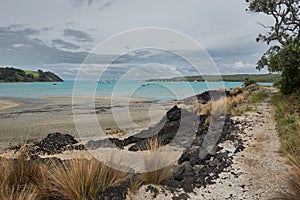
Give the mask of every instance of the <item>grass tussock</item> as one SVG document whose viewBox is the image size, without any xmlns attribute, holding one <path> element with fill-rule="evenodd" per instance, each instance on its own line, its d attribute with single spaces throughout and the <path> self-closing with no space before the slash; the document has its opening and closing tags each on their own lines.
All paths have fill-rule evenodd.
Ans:
<svg viewBox="0 0 300 200">
<path fill-rule="evenodd" d="M 10 188 L 6 185 L 7 186 L 1 187 L 0 194 L 0 199 L 7 200 L 32 200 L 37 199 L 36 193 L 34 188 L 31 186 L 24 185 L 24 187 L 16 188 Z"/>
<path fill-rule="evenodd" d="M 288 186 L 289 184 L 289 189 L 286 194 L 281 195 L 284 197 L 281 199 L 292 200 L 296 200 L 300 199 L 300 162 L 299 145 L 297 149 L 294 149 L 295 154 L 288 154 L 288 157 L 292 165 L 291 170 L 290 168 L 289 177 L 287 178 Z M 297 139 L 298 145 L 300 142 L 300 122 L 298 122 L 298 125 L 296 131 L 297 137 L 298 135 Z"/>
<path fill-rule="evenodd" d="M 37 199 L 37 188 L 39 184 L 39 178 L 41 178 L 40 167 L 40 163 L 30 160 L 22 150 L 21 152 L 16 160 L 10 160 L 3 158 L 0 159 L 0 199 L 11 200 L 28 200 Z"/>
<path fill-rule="evenodd" d="M 134 196 L 142 185 L 143 185 L 143 180 L 139 178 L 141 177 L 131 177 L 129 183 L 129 198 L 132 199 L 133 199 Z"/>
<path fill-rule="evenodd" d="M 230 91 L 231 96 L 227 97 L 223 97 L 219 99 L 214 101 L 210 101 L 203 105 L 199 103 L 200 115 L 208 115 L 208 118 L 206 119 L 205 126 L 209 126 L 211 124 L 212 120 L 211 118 L 214 116 L 219 116 L 227 114 L 235 114 L 238 112 L 242 113 L 243 111 L 236 109 L 237 106 L 242 103 L 248 98 L 249 94 L 250 93 L 246 90 L 243 91 L 238 87 Z"/>
<path fill-rule="evenodd" d="M 280 93 L 278 93 L 273 95 L 272 102 L 275 106 L 276 110 L 275 114 L 275 118 L 277 122 L 277 130 L 278 130 L 282 145 L 282 151 L 289 159 L 292 166 L 287 181 L 289 186 L 289 190 L 284 194 L 282 194 L 283 198 L 280 199 L 284 199 L 293 200 L 300 199 L 300 99 L 297 94 L 286 96 Z"/>
<path fill-rule="evenodd" d="M 50 170 L 50 181 L 52 185 L 51 191 L 59 197 L 63 197 L 66 199 L 94 199 L 101 192 L 106 191 L 104 190 L 111 186 L 116 186 L 120 184 L 128 178 L 128 174 L 111 168 L 102 163 L 95 159 L 88 160 L 84 159 L 72 159 L 69 163 L 57 164 Z"/>
<path fill-rule="evenodd" d="M 295 96 L 285 96 L 280 93 L 276 93 L 278 94 L 274 94 L 272 98 L 272 102 L 275 106 L 276 110 L 275 111 L 275 118 L 277 122 L 277 129 L 282 142 L 282 150 L 288 155 L 296 155 L 300 154 L 299 150 L 300 148 L 300 144 L 298 141 L 299 126 L 300 118 L 299 114 L 300 108 L 300 99 L 295 98 Z"/>
<path fill-rule="evenodd" d="M 169 155 L 165 152 L 161 152 L 160 149 L 161 145 L 157 137 L 154 138 L 150 139 L 149 139 L 146 144 L 146 148 L 144 160 L 145 172 L 141 174 L 141 178 L 145 184 L 151 184 L 158 185 L 162 184 L 162 182 L 168 179 L 172 174 L 172 166 L 168 165 L 165 162 L 165 158 Z"/>
<path fill-rule="evenodd" d="M 29 157 L 22 150 L 16 160 L 9 160 L 4 158 L 0 158 L 0 199 L 11 200 L 60 199 L 70 200 L 79 199 L 91 200 L 96 198 L 101 193 L 111 186 L 116 186 L 126 181 L 129 176 L 129 174 L 114 169 L 107 166 L 95 159 L 90 160 L 82 159 L 74 159 L 69 161 L 59 162 L 44 163 L 38 158 L 34 159 Z"/>
</svg>

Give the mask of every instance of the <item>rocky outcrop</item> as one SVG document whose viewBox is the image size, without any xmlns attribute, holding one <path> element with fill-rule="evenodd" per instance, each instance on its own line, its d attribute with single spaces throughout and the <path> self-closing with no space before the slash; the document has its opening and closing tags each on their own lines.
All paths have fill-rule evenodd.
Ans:
<svg viewBox="0 0 300 200">
<path fill-rule="evenodd" d="M 243 150 L 243 144 L 241 139 L 239 139 L 238 135 L 241 130 L 238 127 L 235 122 L 231 120 L 229 115 L 227 115 L 222 129 L 216 129 L 207 127 L 203 128 L 200 123 L 200 125 L 195 138 L 193 142 L 184 152 L 178 161 L 178 166 L 174 170 L 174 176 L 168 181 L 168 185 L 172 187 L 176 186 L 181 187 L 187 192 L 191 192 L 194 187 L 198 187 L 209 184 L 212 184 L 214 179 L 218 178 L 220 173 L 224 171 L 228 167 L 232 164 L 232 155 L 239 152 L 239 151 Z M 214 134 L 220 134 L 215 144 L 210 146 L 210 142 L 209 141 Z M 230 142 L 232 145 L 230 149 L 225 149 L 223 143 L 225 142 Z"/>
<path fill-rule="evenodd" d="M 81 150 L 85 149 L 84 145 L 78 144 L 78 141 L 72 136 L 68 134 L 64 134 L 56 132 L 57 133 L 51 133 L 47 135 L 47 137 L 39 141 L 26 145 L 24 150 L 25 150 L 27 154 L 32 155 L 52 155 L 61 153 L 66 150 L 72 150 L 74 149 Z M 16 151 L 21 150 L 19 149 L 23 147 L 23 145 L 18 146 L 10 148 Z"/>
</svg>

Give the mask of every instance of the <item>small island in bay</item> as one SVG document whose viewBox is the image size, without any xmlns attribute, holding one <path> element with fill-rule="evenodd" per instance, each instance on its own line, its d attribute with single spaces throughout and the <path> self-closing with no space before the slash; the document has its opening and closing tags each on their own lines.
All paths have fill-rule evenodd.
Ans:
<svg viewBox="0 0 300 200">
<path fill-rule="evenodd" d="M 10 67 L 2 68 L 0 66 L 0 83 L 15 82 L 63 82 L 63 80 L 57 75 L 52 72 L 48 71 L 44 72 L 45 71 L 39 70 L 35 71 L 18 69 Z"/>
</svg>

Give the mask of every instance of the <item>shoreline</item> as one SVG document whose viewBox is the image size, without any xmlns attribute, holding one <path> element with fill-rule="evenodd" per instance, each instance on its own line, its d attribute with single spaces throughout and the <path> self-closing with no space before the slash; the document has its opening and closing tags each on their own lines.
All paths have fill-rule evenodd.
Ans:
<svg viewBox="0 0 300 200">
<path fill-rule="evenodd" d="M 23 105 L 23 102 L 18 101 L 15 99 L 1 98 L 0 101 L 0 111 L 1 111 L 17 107 L 21 105 L 22 103 Z"/>
<path fill-rule="evenodd" d="M 47 134 L 57 132 L 70 134 L 77 139 L 81 138 L 74 123 L 73 114 L 73 109 L 79 108 L 89 111 L 88 107 L 85 109 L 84 102 L 90 102 L 89 98 L 84 97 L 78 100 L 78 105 L 72 106 L 72 97 L 66 96 L 51 96 L 37 100 L 41 102 L 31 102 L 27 100 L 0 98 L 0 124 L 1 130 L 0 147 L 0 151 L 7 148 L 29 140 L 32 141 L 36 141 L 44 138 Z M 170 102 L 160 103 L 147 98 L 131 98 L 128 105 L 128 98 L 115 98 L 113 103 L 111 106 L 111 98 L 107 97 L 96 97 L 95 110 L 98 122 L 104 131 L 111 132 L 117 132 L 120 130 L 119 126 L 121 126 L 124 132 L 131 134 L 139 130 L 146 128 L 150 125 L 158 122 L 166 111 L 174 103 Z M 130 116 L 133 122 L 129 123 L 129 119 L 126 114 L 127 112 L 126 106 L 129 105 L 130 111 Z M 151 116 L 149 116 L 148 109 L 151 109 Z M 114 122 L 118 119 L 118 123 Z"/>
<path fill-rule="evenodd" d="M 175 152 L 181 154 L 178 163 L 172 163 L 173 173 L 168 179 L 165 186 L 159 185 L 153 185 L 149 183 L 141 185 L 132 192 L 129 187 L 129 195 L 136 199 L 167 199 L 181 197 L 196 199 L 201 195 L 204 199 L 267 199 L 275 197 L 289 187 L 283 182 L 286 175 L 287 169 L 286 161 L 279 152 L 280 146 L 280 141 L 275 126 L 273 108 L 270 103 L 271 95 L 276 91 L 272 88 L 263 88 L 261 89 L 269 95 L 260 101 L 262 102 L 252 103 L 245 102 L 240 105 L 245 105 L 252 107 L 241 116 L 233 116 L 225 114 L 225 123 L 222 129 L 221 137 L 215 145 L 216 148 L 210 149 L 206 157 L 202 157 L 199 161 L 200 151 L 209 149 L 201 149 L 203 142 L 203 137 L 210 136 L 208 130 L 204 128 L 206 121 L 201 119 L 208 119 L 205 114 L 200 116 L 195 134 L 192 127 L 193 134 L 196 135 L 190 147 L 184 147 L 181 152 L 178 146 L 171 146 L 175 149 L 167 149 L 172 151 L 155 158 L 164 158 L 160 162 L 164 161 L 166 156 L 170 157 L 171 153 Z M 107 144 L 107 140 L 92 141 L 83 148 L 81 148 L 82 143 L 74 143 L 75 146 L 62 146 L 50 156 L 42 156 L 37 158 L 42 159 L 59 159 L 63 162 L 70 162 L 64 160 L 87 159 L 93 159 L 89 156 L 92 150 L 97 155 L 103 154 L 96 160 L 107 161 L 114 163 L 120 164 L 124 156 L 116 157 L 112 160 L 109 155 L 115 155 L 121 153 L 130 154 L 137 150 L 143 151 L 144 141 L 156 136 L 146 134 L 149 137 L 139 137 L 147 133 L 157 132 L 149 129 L 144 132 L 140 132 L 135 135 L 119 140 L 119 135 L 111 135 L 116 137 L 110 141 L 122 149 L 111 149 Z M 165 115 L 168 119 L 164 127 L 171 131 L 176 131 L 174 128 L 175 122 L 184 118 L 178 118 L 180 108 L 174 105 Z M 29 152 L 38 154 L 39 150 L 46 152 L 49 146 L 42 143 L 34 143 L 33 149 L 29 146 Z M 156 137 L 162 140 L 167 140 L 172 137 L 172 132 L 160 129 Z M 132 159 L 128 159 L 129 166 L 125 165 L 127 172 L 135 172 L 141 162 L 132 163 Z M 117 198 L 119 193 L 128 189 L 126 185 L 122 188 L 117 188 L 114 194 Z M 1 153 L 2 157 L 16 156 L 16 154 L 5 154 Z M 152 160 L 143 159 L 146 165 Z M 161 141 L 157 143 L 165 144 L 168 148 L 168 143 Z M 148 188 L 153 187 L 156 191 L 154 196 L 153 191 Z M 124 195 L 121 199 L 128 199 L 128 195 Z M 52 142 L 50 134 L 46 137 Z M 69 136 L 65 136 L 67 141 L 70 141 Z M 158 137 L 161 132 L 164 137 Z M 52 153 L 52 148 L 57 148 L 56 146 L 50 147 Z M 59 135 L 55 138 L 62 138 Z M 206 98 L 200 95 L 200 98 Z M 137 106 L 138 110 L 142 108 Z M 207 126 L 215 126 L 211 124 Z M 120 166 L 124 166 L 125 162 Z"/>
</svg>

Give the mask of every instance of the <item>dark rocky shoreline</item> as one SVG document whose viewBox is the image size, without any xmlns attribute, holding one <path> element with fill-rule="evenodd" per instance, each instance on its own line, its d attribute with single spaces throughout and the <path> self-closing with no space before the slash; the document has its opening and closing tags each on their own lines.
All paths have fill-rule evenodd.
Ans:
<svg viewBox="0 0 300 200">
<path fill-rule="evenodd" d="M 90 141 L 85 145 L 79 144 L 72 135 L 57 133 L 51 133 L 46 138 L 31 145 L 29 149 L 29 154 L 37 156 L 42 155 L 51 155 L 61 153 L 66 150 L 74 150 L 95 149 L 109 147 L 116 147 L 122 149 L 131 144 L 129 151 L 142 151 L 147 149 L 146 144 L 149 140 L 156 138 L 159 140 L 159 144 L 164 145 L 174 145 L 178 144 L 186 149 L 183 153 L 178 161 L 178 165 L 174 170 L 173 176 L 164 182 L 167 188 L 173 191 L 183 188 L 185 192 L 192 192 L 194 188 L 203 186 L 214 183 L 214 179 L 218 178 L 221 173 L 232 164 L 233 155 L 244 149 L 243 142 L 238 136 L 243 132 L 239 123 L 232 120 L 230 115 L 221 115 L 213 117 L 213 123 L 209 126 L 205 125 L 205 121 L 210 116 L 192 113 L 175 105 L 173 108 L 168 111 L 158 124 L 137 134 L 121 140 L 117 138 L 108 138 L 104 140 Z M 237 94 L 231 94 L 227 91 L 208 91 L 193 97 L 182 100 L 186 104 L 191 105 L 195 99 L 203 105 L 213 98 L 215 100 L 224 96 L 231 96 Z M 124 191 L 128 187 L 119 187 L 117 188 L 109 188 L 108 192 L 103 194 L 99 199 L 104 199 L 115 195 L 119 199 L 125 199 Z M 229 151 L 221 145 L 228 140 L 234 147 L 233 153 Z M 189 139 L 185 135 L 193 136 L 191 142 L 182 142 Z M 181 123 L 187 123 L 184 130 L 180 130 Z M 20 149 L 20 146 L 12 148 L 16 151 Z M 197 122 L 190 124 L 186 122 Z"/>
</svg>

